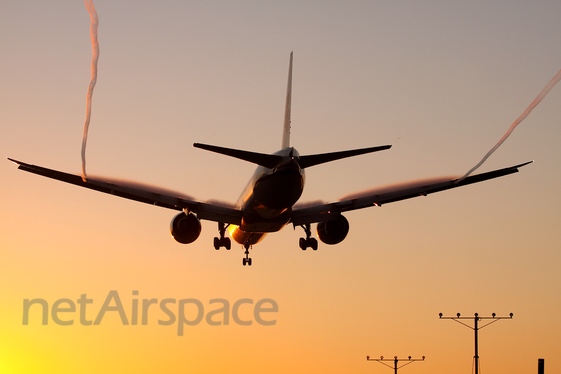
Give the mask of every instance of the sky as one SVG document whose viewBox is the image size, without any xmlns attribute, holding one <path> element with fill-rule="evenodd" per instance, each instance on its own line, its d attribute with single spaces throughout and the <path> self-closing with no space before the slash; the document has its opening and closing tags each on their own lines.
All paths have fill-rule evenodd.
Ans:
<svg viewBox="0 0 561 374">
<path fill-rule="evenodd" d="M 439 320 L 438 315 L 515 315 L 478 331 L 481 372 L 527 373 L 536 371 L 538 358 L 544 358 L 547 372 L 560 372 L 561 254 L 561 195 L 561 86 L 555 88 L 477 172 L 493 170 L 534 160 L 516 174 L 432 195 L 347 213 L 351 231 L 343 243 L 333 246 L 320 243 L 318 251 L 301 251 L 297 244 L 304 230 L 288 226 L 251 249 L 252 267 L 242 266 L 243 251 L 240 246 L 215 251 L 211 241 L 218 232 L 216 223 L 204 221 L 202 234 L 194 244 L 182 245 L 171 239 L 168 226 L 176 212 L 103 194 L 23 172 L 7 160 L 0 164 L 0 254 L 0 371 L 8 373 L 142 372 L 237 373 L 383 373 L 391 370 L 365 357 L 427 357 L 400 370 L 406 373 L 463 373 L 471 371 L 474 352 L 473 331 L 450 320 Z M 88 174 L 136 181 L 183 192 L 198 199 L 235 202 L 254 170 L 253 164 L 191 147 L 196 142 L 269 153 L 280 149 L 289 56 L 294 51 L 291 143 L 302 155 L 390 144 L 392 149 L 309 168 L 302 201 L 331 201 L 369 188 L 425 178 L 462 175 L 485 155 L 561 67 L 561 2 L 550 1 L 203 1 L 93 0 L 99 16 L 100 55 L 86 155 Z M 3 156 L 75 174 L 82 172 L 80 155 L 91 61 L 90 19 L 83 1 L 4 1 L 0 2 L 0 149 Z M 219 307 L 212 300 L 226 299 L 230 313 L 238 300 L 251 299 L 239 307 L 239 317 L 253 324 L 210 325 L 206 317 L 179 336 L 179 324 L 160 325 L 168 318 L 164 310 L 152 305 L 146 324 L 123 324 L 114 299 L 99 325 L 82 325 L 78 300 L 86 294 L 85 320 L 93 321 L 115 290 L 130 322 L 136 302 L 171 299 L 170 313 L 179 316 L 179 300 L 197 299 L 206 315 Z M 262 315 L 275 325 L 261 325 L 255 317 L 254 307 L 262 299 L 274 300 L 279 310 Z M 41 325 L 41 305 L 30 306 L 27 325 L 23 325 L 25 300 L 42 299 L 48 304 L 48 325 Z M 191 302 L 184 314 L 193 320 L 197 310 Z M 57 325 L 55 315 L 73 325 Z M 211 321 L 225 321 L 215 314 Z"/>
</svg>

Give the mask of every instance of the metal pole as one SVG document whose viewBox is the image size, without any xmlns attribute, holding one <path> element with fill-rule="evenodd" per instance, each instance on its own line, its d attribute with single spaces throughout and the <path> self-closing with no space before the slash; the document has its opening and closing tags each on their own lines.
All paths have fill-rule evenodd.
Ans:
<svg viewBox="0 0 561 374">
<path fill-rule="evenodd" d="M 475 374 L 478 374 L 479 363 L 478 348 L 478 313 L 475 313 L 474 324 L 475 322 L 475 328 L 474 326 L 475 334 L 475 354 L 474 358 L 475 362 Z"/>
<path fill-rule="evenodd" d="M 544 359 L 538 359 L 538 374 L 544 374 Z"/>
</svg>

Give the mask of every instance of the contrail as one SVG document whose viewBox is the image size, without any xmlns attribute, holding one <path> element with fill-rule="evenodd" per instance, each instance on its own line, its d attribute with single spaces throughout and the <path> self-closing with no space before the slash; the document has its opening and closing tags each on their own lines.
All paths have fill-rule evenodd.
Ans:
<svg viewBox="0 0 561 374">
<path fill-rule="evenodd" d="M 92 97 L 94 88 L 97 80 L 97 65 L 99 57 L 99 45 L 97 37 L 98 17 L 92 0 L 85 0 L 85 4 L 91 19 L 91 26 L 90 30 L 93 53 L 91 68 L 91 79 L 88 90 L 87 97 L 87 101 L 86 116 L 83 133 L 83 137 L 81 154 L 82 164 L 82 180 L 86 182 L 86 166 L 85 153 L 89 126 L 91 114 Z"/>
<path fill-rule="evenodd" d="M 474 171 L 481 166 L 494 151 L 507 139 L 516 127 L 517 125 L 521 123 L 549 92 L 561 79 L 561 69 L 552 79 L 529 106 L 511 126 L 505 134 L 493 148 L 484 156 L 482 160 L 471 169 L 463 176 L 454 183 L 460 182 L 467 177 Z"/>
</svg>

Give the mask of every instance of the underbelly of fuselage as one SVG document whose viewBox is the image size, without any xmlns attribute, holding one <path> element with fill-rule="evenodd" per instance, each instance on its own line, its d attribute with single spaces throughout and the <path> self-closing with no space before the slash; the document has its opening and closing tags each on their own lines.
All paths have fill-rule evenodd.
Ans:
<svg viewBox="0 0 561 374">
<path fill-rule="evenodd" d="M 266 233 L 258 232 L 248 232 L 243 230 L 238 226 L 230 225 L 228 229 L 231 238 L 238 243 L 244 245 L 252 245 L 257 243 L 262 240 Z"/>
<path fill-rule="evenodd" d="M 296 170 L 289 169 L 284 171 L 265 176 L 258 180 L 253 189 L 253 208 L 263 207 L 275 211 L 280 211 L 280 213 L 285 210 L 292 207 L 298 200 L 303 192 L 304 182 L 303 176 Z"/>
<path fill-rule="evenodd" d="M 254 244 L 261 240 L 266 233 L 279 231 L 289 222 L 291 217 L 292 207 L 298 200 L 302 193 L 304 185 L 304 176 L 297 170 L 290 169 L 261 177 L 255 184 L 251 194 L 243 206 L 243 212 L 242 221 L 240 226 L 233 226 L 229 229 L 230 235 L 235 241 L 241 244 Z"/>
</svg>

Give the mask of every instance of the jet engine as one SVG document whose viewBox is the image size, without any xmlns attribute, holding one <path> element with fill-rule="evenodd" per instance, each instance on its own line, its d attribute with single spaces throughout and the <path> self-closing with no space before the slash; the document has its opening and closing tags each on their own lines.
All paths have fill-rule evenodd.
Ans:
<svg viewBox="0 0 561 374">
<path fill-rule="evenodd" d="M 170 225 L 170 229 L 172 237 L 178 242 L 184 244 L 188 244 L 194 242 L 199 236 L 201 232 L 201 224 L 198 218 L 194 214 L 188 213 L 181 213 L 176 216 L 172 220 Z"/>
<path fill-rule="evenodd" d="M 332 245 L 337 244 L 344 240 L 348 233 L 349 229 L 349 224 L 347 220 L 344 216 L 340 215 L 338 217 L 332 220 L 320 222 L 317 225 L 317 234 L 320 239 L 323 243 Z"/>
</svg>

